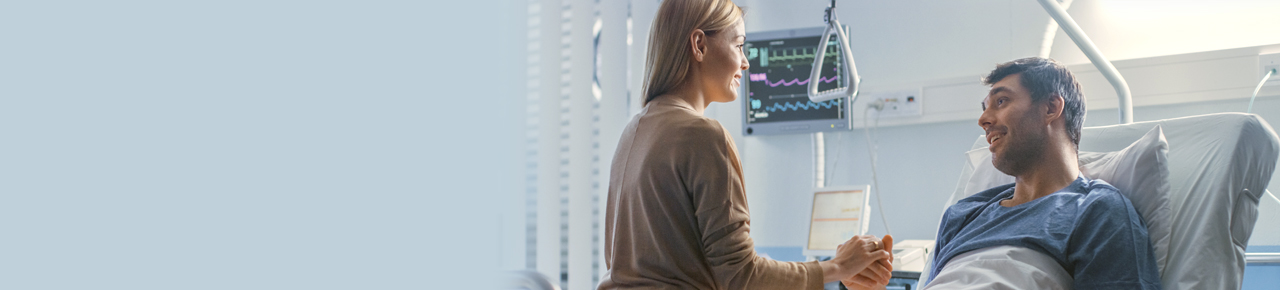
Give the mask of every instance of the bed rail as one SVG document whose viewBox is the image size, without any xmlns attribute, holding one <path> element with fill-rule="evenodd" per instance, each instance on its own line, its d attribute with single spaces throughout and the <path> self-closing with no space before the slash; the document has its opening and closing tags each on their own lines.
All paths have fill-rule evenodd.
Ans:
<svg viewBox="0 0 1280 290">
<path fill-rule="evenodd" d="M 1259 264 L 1280 264 L 1280 253 L 1245 253 L 1246 264 L 1252 265 Z"/>
</svg>

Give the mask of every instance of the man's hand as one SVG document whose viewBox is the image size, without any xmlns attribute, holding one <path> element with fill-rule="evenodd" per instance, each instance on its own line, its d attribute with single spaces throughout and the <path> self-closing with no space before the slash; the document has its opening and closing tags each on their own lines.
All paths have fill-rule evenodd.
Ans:
<svg viewBox="0 0 1280 290">
<path fill-rule="evenodd" d="M 860 273 L 865 271 L 877 261 L 891 261 L 891 256 L 885 248 L 887 246 L 891 247 L 891 237 L 886 236 L 886 240 L 877 239 L 873 236 L 865 235 L 854 237 L 837 247 L 837 253 L 831 260 L 820 262 L 824 276 L 824 282 L 831 282 L 854 278 Z M 887 284 L 889 271 L 885 271 L 884 269 L 891 269 L 891 262 L 885 264 L 883 269 L 872 269 L 873 273 L 880 271 L 885 272 L 884 278 L 879 280 L 879 274 L 870 274 L 874 281 L 881 285 Z M 888 240 L 890 243 L 883 242 Z"/>
<path fill-rule="evenodd" d="M 852 290 L 875 289 L 883 289 L 887 285 L 892 274 L 892 262 L 893 258 L 891 254 L 887 259 L 878 260 L 864 270 L 853 276 L 847 279 L 841 279 L 842 284 L 847 288 Z M 893 240 L 891 235 L 886 235 L 881 241 L 884 246 L 884 252 L 892 253 Z"/>
</svg>

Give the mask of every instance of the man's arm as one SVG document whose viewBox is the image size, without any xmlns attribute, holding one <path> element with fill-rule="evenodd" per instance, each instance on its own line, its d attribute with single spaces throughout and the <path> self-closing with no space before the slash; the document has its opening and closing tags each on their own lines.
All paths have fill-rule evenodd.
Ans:
<svg viewBox="0 0 1280 290">
<path fill-rule="evenodd" d="M 1160 280 L 1153 249 L 1149 240 L 1147 230 L 1136 211 L 1128 200 L 1112 189 L 1104 188 L 1093 191 L 1089 194 L 1069 240 L 1067 249 L 1068 269 L 1073 275 L 1074 289 L 1161 289 Z"/>
</svg>

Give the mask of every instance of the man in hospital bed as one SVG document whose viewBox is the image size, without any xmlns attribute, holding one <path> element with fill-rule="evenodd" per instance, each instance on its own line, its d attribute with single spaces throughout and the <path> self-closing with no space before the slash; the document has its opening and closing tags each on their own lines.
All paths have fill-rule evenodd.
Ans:
<svg viewBox="0 0 1280 290">
<path fill-rule="evenodd" d="M 925 289 L 1003 289 L 1007 288 L 1068 289 L 1160 289 L 1160 277 L 1147 230 L 1131 202 L 1105 181 L 1085 178 L 1079 170 L 1077 155 L 1085 111 L 1084 98 L 1073 74 L 1057 62 L 1043 58 L 1023 58 L 999 65 L 983 81 L 992 88 L 982 103 L 983 111 L 978 124 L 985 130 L 994 168 L 1016 178 L 1016 183 L 994 187 L 961 200 L 947 209 L 939 227 L 933 262 Z"/>
</svg>

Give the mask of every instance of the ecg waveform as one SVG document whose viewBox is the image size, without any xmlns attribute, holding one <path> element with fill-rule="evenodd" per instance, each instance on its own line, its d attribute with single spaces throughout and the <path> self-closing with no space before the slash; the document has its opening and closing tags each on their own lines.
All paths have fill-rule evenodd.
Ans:
<svg viewBox="0 0 1280 290">
<path fill-rule="evenodd" d="M 759 67 L 782 66 L 811 64 L 816 56 L 816 47 L 810 47 L 778 48 L 763 47 L 748 49 L 748 59 L 753 60 L 759 58 Z M 827 57 L 824 58 L 824 62 L 836 62 L 840 52 L 834 42 L 830 42 L 827 47 L 823 48 L 827 51 Z"/>
<path fill-rule="evenodd" d="M 764 82 L 771 87 L 801 85 L 807 85 L 810 81 L 810 79 L 800 80 L 797 77 L 792 80 L 780 80 L 776 82 L 769 81 L 765 73 L 756 73 L 749 76 L 750 80 L 754 82 Z M 838 80 L 839 76 L 824 77 L 820 76 L 819 81 L 823 83 L 830 83 Z"/>
<path fill-rule="evenodd" d="M 779 62 L 802 61 L 812 62 L 816 56 L 816 52 L 811 48 L 796 48 L 792 49 L 771 51 L 767 57 L 769 62 Z M 827 47 L 827 55 L 833 55 L 838 53 L 838 49 L 833 45 Z"/>
<path fill-rule="evenodd" d="M 810 102 L 801 102 L 793 103 L 789 102 L 779 103 L 775 103 L 763 109 L 770 112 L 794 110 L 793 111 L 816 109 L 829 109 L 840 105 L 836 102 L 827 101 L 825 102 L 816 103 Z"/>
</svg>

